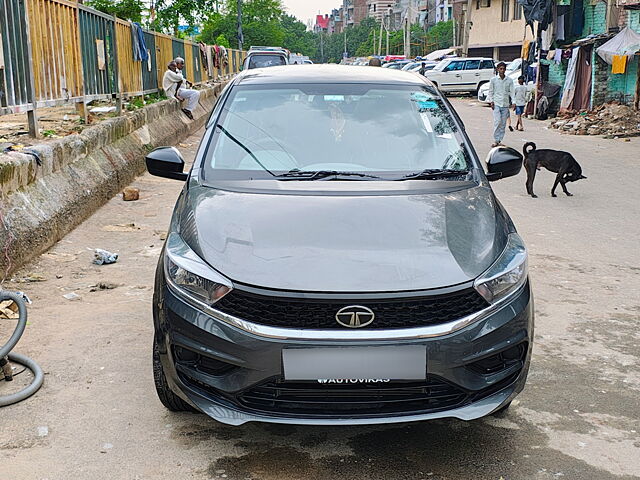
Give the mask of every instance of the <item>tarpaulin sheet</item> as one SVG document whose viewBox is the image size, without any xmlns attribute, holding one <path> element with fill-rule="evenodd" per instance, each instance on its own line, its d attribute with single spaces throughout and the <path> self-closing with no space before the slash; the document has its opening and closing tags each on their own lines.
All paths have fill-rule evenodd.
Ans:
<svg viewBox="0 0 640 480">
<path fill-rule="evenodd" d="M 446 49 L 443 49 L 434 51 L 426 55 L 426 59 L 431 61 L 433 60 L 437 60 L 446 55 L 452 54 L 455 50 L 456 49 L 450 48 Z"/>
<path fill-rule="evenodd" d="M 604 61 L 610 65 L 612 65 L 614 55 L 632 55 L 640 50 L 640 34 L 639 34 L 627 27 L 626 27 L 614 37 L 596 49 L 598 54 Z"/>
</svg>

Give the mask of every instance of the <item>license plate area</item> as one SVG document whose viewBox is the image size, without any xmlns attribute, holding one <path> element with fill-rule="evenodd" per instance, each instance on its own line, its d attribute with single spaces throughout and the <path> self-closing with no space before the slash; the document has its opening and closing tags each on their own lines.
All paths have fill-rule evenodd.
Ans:
<svg viewBox="0 0 640 480">
<path fill-rule="evenodd" d="M 314 380 L 345 379 L 426 380 L 426 346 L 412 346 L 348 347 L 304 348 L 297 349 L 289 348 L 282 350 L 284 376 L 285 380 Z"/>
</svg>

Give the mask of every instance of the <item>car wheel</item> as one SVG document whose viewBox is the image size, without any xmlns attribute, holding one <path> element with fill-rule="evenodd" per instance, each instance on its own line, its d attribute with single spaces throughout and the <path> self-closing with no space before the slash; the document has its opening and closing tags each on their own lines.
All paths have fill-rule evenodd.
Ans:
<svg viewBox="0 0 640 480">
<path fill-rule="evenodd" d="M 511 401 L 508 402 L 508 403 L 492 413 L 491 416 L 495 416 L 500 417 L 504 416 L 507 412 L 511 404 Z"/>
<path fill-rule="evenodd" d="M 167 382 L 160 359 L 158 343 L 155 335 L 154 334 L 153 345 L 153 368 L 154 382 L 157 394 L 160 401 L 168 410 L 176 412 L 198 412 L 194 408 L 171 391 Z"/>
<path fill-rule="evenodd" d="M 482 82 L 481 81 L 478 85 L 475 94 L 476 92 L 476 96 L 480 95 L 479 94 L 480 89 L 485 83 L 489 83 L 485 81 Z"/>
</svg>

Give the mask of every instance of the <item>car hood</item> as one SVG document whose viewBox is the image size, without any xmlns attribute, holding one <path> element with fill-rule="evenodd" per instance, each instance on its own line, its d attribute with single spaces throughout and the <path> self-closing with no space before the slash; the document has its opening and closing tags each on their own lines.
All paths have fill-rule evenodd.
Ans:
<svg viewBox="0 0 640 480">
<path fill-rule="evenodd" d="M 188 189 L 184 202 L 179 202 L 177 213 L 180 235 L 208 264 L 232 281 L 268 288 L 303 291 L 338 292 L 383 292 L 430 289 L 460 284 L 474 279 L 490 266 L 506 245 L 508 226 L 490 187 L 478 186 L 454 192 L 398 195 L 302 195 L 230 192 L 203 186 Z"/>
</svg>

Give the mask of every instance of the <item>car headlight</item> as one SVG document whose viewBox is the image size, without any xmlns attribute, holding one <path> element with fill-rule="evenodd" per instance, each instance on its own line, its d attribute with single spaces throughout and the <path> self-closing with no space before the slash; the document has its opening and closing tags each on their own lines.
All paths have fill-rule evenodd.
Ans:
<svg viewBox="0 0 640 480">
<path fill-rule="evenodd" d="M 208 306 L 213 305 L 232 290 L 232 283 L 210 267 L 192 251 L 177 233 L 171 233 L 167 240 L 164 263 L 166 278 L 170 285 L 189 299 L 194 299 Z"/>
<path fill-rule="evenodd" d="M 526 248 L 520 236 L 516 232 L 509 235 L 507 243 L 502 253 L 496 261 L 481 275 L 475 280 L 474 285 L 475 289 L 490 303 L 495 303 L 517 289 L 524 284 L 527 278 L 528 270 L 527 259 L 528 257 Z"/>
</svg>

